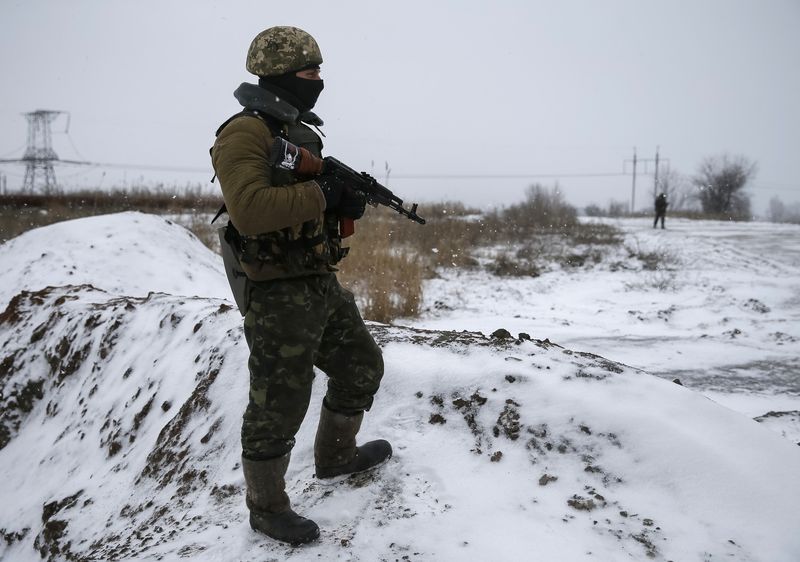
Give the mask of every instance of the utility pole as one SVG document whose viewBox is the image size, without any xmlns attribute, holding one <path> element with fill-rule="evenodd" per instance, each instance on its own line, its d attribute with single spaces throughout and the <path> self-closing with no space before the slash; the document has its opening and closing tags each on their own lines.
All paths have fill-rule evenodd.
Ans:
<svg viewBox="0 0 800 562">
<path fill-rule="evenodd" d="M 658 181 L 659 159 L 659 148 L 658 145 L 656 149 L 655 162 L 654 185 L 655 196 L 657 196 L 659 191 L 658 188 Z"/>
<path fill-rule="evenodd" d="M 43 193 L 49 193 L 57 188 L 53 163 L 59 159 L 52 147 L 50 124 L 62 111 L 39 110 L 25 114 L 29 124 L 28 131 L 27 148 L 21 160 L 27 165 L 23 185 L 23 191 L 33 193 L 38 185 L 43 185 Z M 37 182 L 37 171 L 42 179 Z"/>
<path fill-rule="evenodd" d="M 637 157 L 636 148 L 634 147 L 633 159 L 625 160 L 623 164 L 623 170 L 625 170 L 625 164 L 632 162 L 633 166 L 633 176 L 630 211 L 631 215 L 635 210 L 635 195 L 636 185 L 637 163 L 644 163 L 644 173 L 648 174 L 648 163 L 655 163 L 655 170 L 654 174 L 655 188 L 657 191 L 658 183 L 658 173 L 659 163 L 663 161 L 669 162 L 669 159 L 661 159 L 659 153 L 660 147 L 657 147 L 656 152 L 655 159 L 643 159 Z"/>
<path fill-rule="evenodd" d="M 633 158 L 633 164 L 632 185 L 632 189 L 630 210 L 630 214 L 633 214 L 635 206 L 635 199 L 636 177 L 636 172 L 637 160 L 636 147 L 634 147 Z"/>
</svg>

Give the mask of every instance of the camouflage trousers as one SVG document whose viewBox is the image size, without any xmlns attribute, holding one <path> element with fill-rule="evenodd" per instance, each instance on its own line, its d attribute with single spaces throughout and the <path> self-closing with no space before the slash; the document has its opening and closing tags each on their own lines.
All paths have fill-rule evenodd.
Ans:
<svg viewBox="0 0 800 562">
<path fill-rule="evenodd" d="M 309 405 L 315 365 L 328 376 L 325 400 L 330 409 L 347 413 L 368 410 L 379 387 L 383 372 L 383 361 L 380 349 L 366 328 L 351 293 L 340 286 L 335 273 L 291 279 L 252 283 L 249 305 L 244 321 L 245 336 L 250 350 L 249 362 L 250 380 L 249 401 L 243 418 L 242 435 L 243 455 L 255 460 L 280 456 L 290 451 Z"/>
</svg>

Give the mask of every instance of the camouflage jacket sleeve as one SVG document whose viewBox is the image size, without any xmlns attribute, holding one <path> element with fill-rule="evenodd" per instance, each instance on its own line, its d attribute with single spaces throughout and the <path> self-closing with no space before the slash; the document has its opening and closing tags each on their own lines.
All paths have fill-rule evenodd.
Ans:
<svg viewBox="0 0 800 562">
<path fill-rule="evenodd" d="M 326 205 L 324 197 L 316 182 L 309 181 L 275 187 L 272 181 L 272 170 L 268 164 L 269 151 L 273 138 L 266 124 L 259 119 L 243 116 L 231 121 L 218 136 L 212 151 L 212 162 L 220 184 L 231 221 L 240 233 L 246 235 L 255 235 L 301 224 L 312 219 L 321 219 Z"/>
</svg>

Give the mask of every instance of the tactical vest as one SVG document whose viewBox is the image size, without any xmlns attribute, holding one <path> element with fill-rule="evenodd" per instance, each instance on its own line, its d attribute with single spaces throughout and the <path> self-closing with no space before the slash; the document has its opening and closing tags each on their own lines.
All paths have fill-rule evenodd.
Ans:
<svg viewBox="0 0 800 562">
<path fill-rule="evenodd" d="M 229 220 L 224 237 L 233 249 L 244 271 L 251 280 L 259 281 L 300 276 L 337 270 L 333 266 L 347 254 L 348 248 L 342 248 L 338 217 L 326 212 L 322 221 L 315 219 L 276 231 L 249 236 L 241 235 Z M 286 124 L 260 111 L 246 109 L 230 118 L 218 128 L 216 136 L 234 119 L 243 116 L 261 119 L 268 127 L 273 137 L 281 136 L 297 146 L 305 148 L 317 157 L 321 157 L 322 141 L 314 131 L 304 124 Z M 276 168 L 272 168 L 272 186 L 279 187 L 305 181 L 310 178 L 298 178 L 292 171 Z"/>
</svg>

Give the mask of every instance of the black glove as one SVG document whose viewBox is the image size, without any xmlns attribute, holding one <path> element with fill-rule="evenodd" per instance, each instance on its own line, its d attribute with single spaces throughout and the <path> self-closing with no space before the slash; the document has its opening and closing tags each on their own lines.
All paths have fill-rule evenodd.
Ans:
<svg viewBox="0 0 800 562">
<path fill-rule="evenodd" d="M 338 206 L 338 212 L 340 216 L 356 220 L 360 219 L 364 215 L 366 204 L 366 198 L 363 193 L 349 187 L 345 187 L 341 193 L 341 197 Z"/>
<path fill-rule="evenodd" d="M 343 192 L 345 189 L 345 182 L 339 177 L 333 174 L 324 173 L 315 178 L 315 180 L 322 190 L 326 203 L 326 211 L 331 211 L 335 210 L 339 207 Z"/>
</svg>

